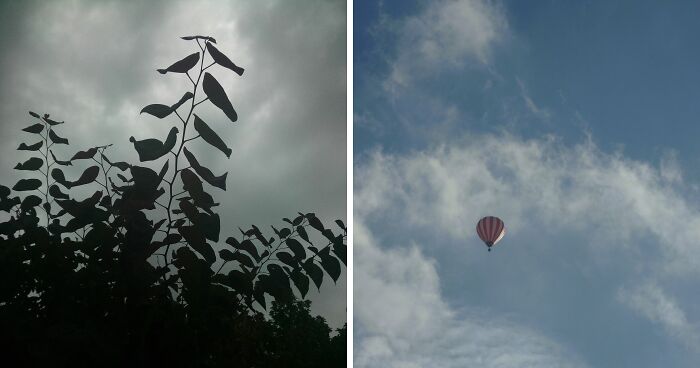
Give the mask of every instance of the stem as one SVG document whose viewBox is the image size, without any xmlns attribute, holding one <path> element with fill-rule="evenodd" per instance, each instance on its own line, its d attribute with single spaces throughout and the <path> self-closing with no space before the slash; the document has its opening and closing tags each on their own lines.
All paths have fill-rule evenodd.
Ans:
<svg viewBox="0 0 700 368">
<path fill-rule="evenodd" d="M 168 226 L 166 236 L 170 234 L 173 228 L 172 213 L 172 205 L 175 194 L 174 196 L 173 186 L 176 181 L 178 171 L 179 157 L 184 147 L 186 142 L 185 138 L 188 124 L 191 117 L 196 106 L 195 101 L 197 91 L 203 72 L 203 63 L 206 52 L 198 40 L 196 40 L 202 52 L 202 56 L 200 59 L 200 69 L 196 81 L 193 81 L 193 92 L 191 106 L 186 119 L 183 119 L 178 113 L 177 115 L 183 123 L 183 130 L 179 147 L 174 158 L 174 169 L 172 178 L 169 183 L 169 198 L 167 206 Z M 167 244 L 165 252 L 165 264 L 167 268 L 171 263 L 169 251 L 171 244 Z"/>
</svg>

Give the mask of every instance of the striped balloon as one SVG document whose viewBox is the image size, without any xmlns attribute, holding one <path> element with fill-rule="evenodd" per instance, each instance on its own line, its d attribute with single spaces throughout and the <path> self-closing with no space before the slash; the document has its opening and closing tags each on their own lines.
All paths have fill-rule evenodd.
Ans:
<svg viewBox="0 0 700 368">
<path fill-rule="evenodd" d="M 500 219 L 496 217 L 492 216 L 488 216 L 481 219 L 477 224 L 476 228 L 478 235 L 484 243 L 488 246 L 488 250 L 490 251 L 492 246 L 501 240 L 505 234 L 505 229 L 504 222 Z"/>
</svg>

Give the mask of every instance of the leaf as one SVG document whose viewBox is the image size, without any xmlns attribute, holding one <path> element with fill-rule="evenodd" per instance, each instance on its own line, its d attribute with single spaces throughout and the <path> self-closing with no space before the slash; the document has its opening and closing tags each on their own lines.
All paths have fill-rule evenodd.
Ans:
<svg viewBox="0 0 700 368">
<path fill-rule="evenodd" d="M 193 200 L 195 205 L 210 213 L 211 213 L 211 207 L 219 204 L 214 202 L 212 196 L 204 191 L 201 180 L 190 169 L 185 169 L 181 171 L 181 177 L 183 184 L 183 188 L 188 191 Z"/>
<path fill-rule="evenodd" d="M 110 161 L 106 155 L 102 154 L 101 153 L 101 157 L 111 166 L 112 166 L 116 167 L 122 171 L 125 171 L 132 166 L 125 162 L 110 162 Z"/>
<path fill-rule="evenodd" d="M 35 190 L 41 187 L 42 183 L 39 179 L 21 179 L 11 188 L 15 191 L 26 191 Z"/>
<path fill-rule="evenodd" d="M 246 274 L 238 270 L 231 270 L 228 275 L 228 281 L 233 288 L 237 291 L 244 294 L 248 295 L 253 289 L 252 278 Z"/>
<path fill-rule="evenodd" d="M 51 171 L 51 177 L 57 182 L 61 184 L 65 187 L 69 189 L 70 187 L 70 183 L 66 181 L 64 174 L 61 169 L 55 168 Z"/>
<path fill-rule="evenodd" d="M 204 235 L 193 226 L 180 226 L 178 229 L 179 232 L 191 247 L 196 251 L 203 256 L 206 261 L 210 264 L 213 264 L 216 260 L 216 256 L 213 249 L 210 244 L 207 243 Z"/>
<path fill-rule="evenodd" d="M 170 106 L 165 105 L 161 104 L 151 104 L 144 107 L 139 113 L 146 113 L 154 116 L 161 119 L 166 117 L 170 115 L 173 111 Z"/>
<path fill-rule="evenodd" d="M 339 220 L 335 220 L 335 222 L 342 230 L 347 231 L 347 230 L 342 220 L 338 219 Z"/>
<path fill-rule="evenodd" d="M 298 264 L 297 260 L 292 256 L 292 254 L 285 252 L 279 252 L 276 254 L 278 259 L 282 262 L 292 267 L 296 267 Z"/>
<path fill-rule="evenodd" d="M 133 144 L 139 156 L 139 160 L 142 162 L 155 160 L 167 154 L 175 145 L 178 131 L 177 127 L 172 127 L 164 143 L 159 140 L 153 138 L 137 141 L 133 136 L 129 139 Z"/>
<path fill-rule="evenodd" d="M 309 219 L 309 224 L 317 230 L 321 232 L 325 229 L 321 221 L 314 215 L 310 216 L 307 216 L 308 221 Z"/>
<path fill-rule="evenodd" d="M 217 177 L 207 168 L 200 165 L 194 156 L 189 151 L 185 146 L 183 150 L 185 155 L 191 166 L 199 176 L 206 181 L 211 185 L 219 188 L 226 191 L 226 179 L 227 173 Z"/>
<path fill-rule="evenodd" d="M 41 158 L 33 157 L 23 163 L 17 164 L 14 168 L 14 169 L 18 170 L 33 171 L 37 171 L 43 166 L 44 162 Z"/>
<path fill-rule="evenodd" d="M 297 226 L 297 231 L 303 240 L 310 244 L 312 243 L 309 241 L 308 235 L 304 227 L 302 226 Z"/>
<path fill-rule="evenodd" d="M 72 166 L 72 164 L 70 160 L 66 161 L 62 161 L 57 159 L 52 150 L 50 152 L 53 159 L 55 163 L 56 163 L 63 166 Z"/>
<path fill-rule="evenodd" d="M 21 208 L 24 210 L 35 207 L 41 204 L 43 202 L 42 201 L 38 196 L 34 195 L 30 195 L 26 197 L 25 197 L 21 204 Z"/>
<path fill-rule="evenodd" d="M 159 184 L 163 180 L 168 170 L 169 166 L 169 160 L 166 160 L 158 175 L 159 180 Z"/>
<path fill-rule="evenodd" d="M 323 272 L 320 267 L 315 264 L 311 258 L 303 264 L 303 268 L 312 280 L 317 287 L 319 291 L 322 284 L 323 276 Z"/>
<path fill-rule="evenodd" d="M 321 264 L 326 271 L 336 283 L 341 273 L 340 263 L 336 258 L 326 252 L 319 253 L 321 260 Z"/>
<path fill-rule="evenodd" d="M 226 94 L 223 88 L 214 77 L 207 72 L 205 72 L 202 87 L 204 92 L 214 105 L 223 111 L 232 122 L 237 122 L 237 114 Z"/>
<path fill-rule="evenodd" d="M 194 113 L 194 128 L 205 141 L 211 145 L 218 149 L 225 154 L 227 158 L 231 156 L 232 151 L 224 142 L 215 131 L 214 131 L 202 120 Z"/>
<path fill-rule="evenodd" d="M 215 39 L 211 37 L 205 36 L 198 35 L 194 36 L 187 36 L 181 37 L 181 39 L 186 40 L 204 39 L 205 40 L 214 43 L 216 43 Z"/>
<path fill-rule="evenodd" d="M 257 262 L 261 259 L 258 254 L 257 249 L 253 243 L 249 240 L 245 240 L 240 243 L 233 237 L 226 238 L 226 243 L 232 246 L 237 249 L 243 250 L 252 255 Z"/>
<path fill-rule="evenodd" d="M 85 170 L 77 180 L 70 183 L 70 187 L 80 186 L 86 184 L 90 183 L 96 180 L 99 174 L 99 166 L 91 166 Z"/>
<path fill-rule="evenodd" d="M 147 106 L 142 109 L 140 113 L 147 113 L 161 119 L 166 117 L 177 110 L 180 106 L 193 97 L 192 93 L 188 91 L 182 96 L 180 100 L 171 106 L 160 104 L 152 104 Z"/>
<path fill-rule="evenodd" d="M 168 72 L 181 73 L 185 73 L 195 66 L 199 60 L 200 56 L 199 52 L 196 52 L 174 63 L 165 69 L 157 69 L 158 73 L 165 74 Z"/>
<path fill-rule="evenodd" d="M 289 239 L 286 239 L 286 243 L 292 251 L 297 259 L 302 260 L 306 258 L 306 253 L 301 243 L 295 239 L 291 238 L 287 238 Z"/>
<path fill-rule="evenodd" d="M 43 131 L 44 127 L 44 125 L 40 123 L 37 123 L 22 129 L 23 131 L 35 134 L 37 134 Z"/>
<path fill-rule="evenodd" d="M 24 143 L 20 143 L 19 148 L 18 146 L 17 150 L 37 151 L 43 146 L 43 141 L 40 141 L 36 143 L 31 145 L 27 145 Z"/>
<path fill-rule="evenodd" d="M 233 255 L 235 255 L 230 250 L 226 249 L 223 249 L 219 251 L 219 255 L 221 259 L 227 262 L 233 261 L 234 259 Z"/>
<path fill-rule="evenodd" d="M 11 194 L 11 190 L 7 187 L 3 185 L 0 185 L 0 198 L 6 198 Z"/>
<path fill-rule="evenodd" d="M 300 292 L 303 299 L 308 292 L 309 288 L 309 278 L 298 270 L 294 270 L 290 275 L 290 277 L 294 283 L 296 287 Z"/>
<path fill-rule="evenodd" d="M 249 256 L 246 255 L 240 252 L 238 252 L 233 254 L 234 259 L 238 261 L 240 263 L 251 268 L 253 268 L 255 265 Z"/>
<path fill-rule="evenodd" d="M 36 118 L 39 119 L 41 118 L 39 114 L 35 113 L 36 112 L 29 111 L 29 113 L 31 116 Z"/>
<path fill-rule="evenodd" d="M 44 119 L 49 125 L 53 126 L 61 124 L 65 123 L 63 121 L 59 122 L 48 118 L 48 116 L 45 116 Z"/>
<path fill-rule="evenodd" d="M 94 157 L 97 152 L 97 148 L 91 148 L 85 151 L 80 151 L 75 154 L 70 160 L 70 161 L 84 159 L 90 159 Z"/>
<path fill-rule="evenodd" d="M 194 96 L 192 92 L 187 91 L 181 98 L 181 99 L 170 107 L 173 112 L 176 110 L 183 104 L 188 100 L 193 98 Z"/>
<path fill-rule="evenodd" d="M 66 139 L 58 136 L 53 130 L 49 130 L 49 137 L 51 141 L 55 144 L 69 144 L 69 141 Z"/>
<path fill-rule="evenodd" d="M 207 44 L 207 49 L 209 50 L 210 54 L 216 63 L 220 65 L 233 71 L 240 76 L 242 76 L 244 69 L 234 64 L 227 56 L 222 53 L 215 47 L 211 44 Z"/>
<path fill-rule="evenodd" d="M 291 230 L 288 228 L 283 228 L 280 232 L 279 234 L 280 238 L 284 238 L 288 237 L 291 233 Z"/>
<path fill-rule="evenodd" d="M 347 251 L 347 246 L 343 241 L 343 236 L 339 235 L 333 243 L 333 251 L 343 264 L 348 264 L 346 263 Z"/>
</svg>

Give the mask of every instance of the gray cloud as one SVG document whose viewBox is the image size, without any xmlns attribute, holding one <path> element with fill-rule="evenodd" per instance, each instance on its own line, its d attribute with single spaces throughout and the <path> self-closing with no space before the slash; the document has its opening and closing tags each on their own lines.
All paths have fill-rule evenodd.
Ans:
<svg viewBox="0 0 700 368">
<path fill-rule="evenodd" d="M 259 2 L 237 1 L 158 1 L 76 1 L 2 3 L 2 18 L 9 22 L 1 39 L 3 49 L 0 100 L 1 127 L 0 168 L 8 185 L 18 177 L 11 169 L 20 158 L 14 149 L 23 141 L 33 141 L 19 131 L 31 122 L 26 110 L 50 113 L 52 117 L 67 122 L 57 131 L 71 141 L 71 149 L 56 149 L 57 156 L 63 157 L 96 144 L 115 143 L 110 152 L 113 159 L 138 162 L 128 138 L 164 137 L 175 122 L 138 114 L 142 106 L 153 103 L 172 104 L 191 86 L 187 78 L 179 75 L 160 75 L 155 71 L 197 50 L 196 45 L 178 38 L 190 34 L 208 34 L 217 39 L 220 50 L 246 69 L 243 78 L 215 65 L 213 73 L 225 88 L 239 115 L 239 121 L 232 125 L 217 108 L 204 108 L 198 114 L 217 131 L 233 150 L 230 160 L 200 142 L 192 142 L 192 152 L 216 173 L 229 172 L 227 193 L 212 187 L 211 192 L 224 205 L 220 209 L 223 225 L 222 235 L 232 235 L 237 226 L 278 224 L 282 217 L 313 211 L 328 222 L 346 216 L 346 8 L 345 1 Z M 319 295 L 312 295 L 315 311 L 325 315 L 335 327 L 345 322 L 345 276 L 336 285 L 327 285 Z M 66 175 L 78 175 L 75 169 Z"/>
</svg>

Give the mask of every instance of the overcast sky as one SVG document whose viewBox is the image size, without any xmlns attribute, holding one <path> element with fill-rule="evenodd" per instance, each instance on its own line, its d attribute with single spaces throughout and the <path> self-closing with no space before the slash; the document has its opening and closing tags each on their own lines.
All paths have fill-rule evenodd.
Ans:
<svg viewBox="0 0 700 368">
<path fill-rule="evenodd" d="M 28 157 L 20 157 L 15 150 L 20 142 L 35 143 L 20 129 L 32 123 L 27 110 L 50 114 L 53 119 L 67 121 L 56 130 L 71 142 L 70 148 L 56 147 L 56 154 L 61 158 L 95 145 L 115 144 L 108 152 L 113 160 L 139 162 L 128 137 L 164 139 L 168 131 L 177 121 L 138 114 L 142 107 L 153 103 L 174 104 L 192 85 L 184 75 L 173 74 L 161 75 L 155 71 L 199 50 L 196 44 L 181 40 L 181 36 L 201 34 L 215 37 L 219 49 L 246 70 L 242 77 L 216 65 L 212 73 L 223 86 L 238 113 L 239 120 L 232 124 L 221 111 L 205 103 L 198 114 L 234 149 L 230 159 L 199 140 L 192 143 L 192 152 L 216 174 L 228 172 L 227 191 L 209 190 L 221 206 L 223 238 L 238 233 L 237 226 L 257 225 L 262 229 L 281 224 L 281 218 L 294 216 L 297 211 L 314 212 L 330 226 L 336 218 L 346 220 L 346 5 L 343 1 L 72 1 L 3 1 L 0 5 L 0 64 L 2 68 L 0 84 L 0 167 L 5 185 L 11 186 L 18 177 L 11 167 Z M 319 295 L 312 295 L 314 311 L 325 316 L 335 328 L 345 322 L 346 281 L 344 272 L 336 287 L 330 281 Z M 76 178 L 78 171 L 67 171 L 68 178 Z"/>
<path fill-rule="evenodd" d="M 700 52 L 697 47 L 699 8 L 686 2 L 618 1 L 539 2 L 467 0 L 412 1 L 355 2 L 354 17 L 355 234 L 354 279 L 355 365 L 363 367 L 695 367 L 700 356 L 700 228 L 698 119 L 700 84 Z M 475 233 L 479 217 L 496 214 L 505 221 L 507 236 L 489 253 Z"/>
</svg>

